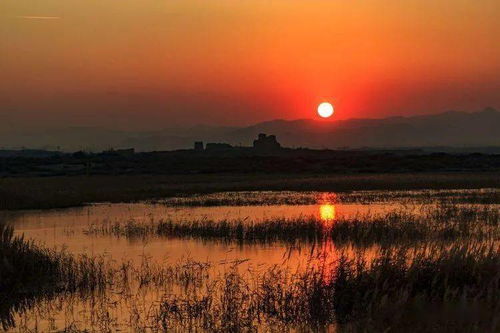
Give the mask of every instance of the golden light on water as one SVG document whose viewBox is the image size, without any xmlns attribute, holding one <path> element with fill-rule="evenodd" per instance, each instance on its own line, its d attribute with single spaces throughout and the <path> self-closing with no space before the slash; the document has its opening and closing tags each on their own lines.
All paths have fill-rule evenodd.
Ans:
<svg viewBox="0 0 500 333">
<path fill-rule="evenodd" d="M 326 221 L 333 221 L 335 218 L 335 206 L 331 204 L 324 204 L 320 206 L 320 216 L 321 220 Z"/>
</svg>

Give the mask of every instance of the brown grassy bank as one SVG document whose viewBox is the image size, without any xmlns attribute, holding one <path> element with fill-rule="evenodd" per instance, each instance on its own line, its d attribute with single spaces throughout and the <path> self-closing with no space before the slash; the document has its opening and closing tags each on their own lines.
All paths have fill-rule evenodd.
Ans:
<svg viewBox="0 0 500 333">
<path fill-rule="evenodd" d="M 44 209 L 77 206 L 92 202 L 123 202 L 179 196 L 197 193 L 208 193 L 228 191 L 259 190 L 325 191 L 341 192 L 357 190 L 402 190 L 425 189 L 445 189 L 500 188 L 500 174 L 496 172 L 486 172 L 482 173 L 424 173 L 378 174 L 298 175 L 289 174 L 285 175 L 244 174 L 176 175 L 94 176 L 15 178 L 0 178 L 0 210 L 23 209 Z"/>
</svg>

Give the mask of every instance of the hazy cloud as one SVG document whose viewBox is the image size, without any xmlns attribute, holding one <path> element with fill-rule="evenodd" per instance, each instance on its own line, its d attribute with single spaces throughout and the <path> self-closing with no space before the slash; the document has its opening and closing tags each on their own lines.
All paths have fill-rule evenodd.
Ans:
<svg viewBox="0 0 500 333">
<path fill-rule="evenodd" d="M 61 19 L 61 17 L 55 16 L 16 16 L 17 18 L 24 19 L 41 20 L 54 20 Z"/>
</svg>

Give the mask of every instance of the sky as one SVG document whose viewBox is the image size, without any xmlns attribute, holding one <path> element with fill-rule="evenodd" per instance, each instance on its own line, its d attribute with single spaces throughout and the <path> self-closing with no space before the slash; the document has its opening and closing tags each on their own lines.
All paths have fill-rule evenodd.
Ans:
<svg viewBox="0 0 500 333">
<path fill-rule="evenodd" d="M 316 106 L 326 100 L 336 106 L 333 119 L 374 118 L 434 113 L 450 110 L 477 111 L 487 106 L 500 107 L 500 0 L 414 0 L 396 1 L 374 0 L 1 0 L 0 8 L 0 130 L 78 126 L 95 126 L 118 129 L 144 130 L 201 124 L 224 125 L 246 125 L 273 119 L 317 118 Z"/>
</svg>

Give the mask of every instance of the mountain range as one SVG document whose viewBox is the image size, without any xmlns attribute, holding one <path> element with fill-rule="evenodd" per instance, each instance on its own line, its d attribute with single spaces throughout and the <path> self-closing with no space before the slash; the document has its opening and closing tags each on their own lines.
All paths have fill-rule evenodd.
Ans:
<svg viewBox="0 0 500 333">
<path fill-rule="evenodd" d="M 453 111 L 430 115 L 405 117 L 395 117 L 376 119 L 355 119 L 331 121 L 305 119 L 295 120 L 274 120 L 243 127 L 204 126 L 204 125 L 182 128 L 169 128 L 159 131 L 147 131 L 143 132 L 121 131 L 90 127 L 73 127 L 41 131 L 0 133 L 0 149 L 17 149 L 24 147 L 35 149 L 45 149 L 67 151 L 75 151 L 79 150 L 98 151 L 114 148 L 134 148 L 138 151 L 154 151 L 192 148 L 194 141 L 213 142 L 223 142 L 235 145 L 250 146 L 259 133 L 274 134 L 283 147 L 297 147 L 338 149 L 422 147 L 485 147 L 500 147 L 500 112 L 491 108 L 487 108 L 482 111 L 473 113 Z"/>
</svg>

